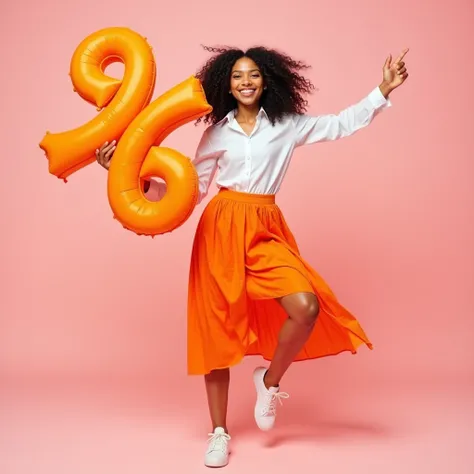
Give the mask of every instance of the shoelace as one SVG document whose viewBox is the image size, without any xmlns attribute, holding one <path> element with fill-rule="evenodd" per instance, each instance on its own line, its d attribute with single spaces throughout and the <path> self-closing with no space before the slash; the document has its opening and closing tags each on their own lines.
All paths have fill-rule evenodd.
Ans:
<svg viewBox="0 0 474 474">
<path fill-rule="evenodd" d="M 208 441 L 209 445 L 209 451 L 220 450 L 225 452 L 227 448 L 227 442 L 232 438 L 226 433 L 209 433 L 208 436 L 210 437 Z"/>
<path fill-rule="evenodd" d="M 262 410 L 262 416 L 276 416 L 276 401 L 278 400 L 281 406 L 283 404 L 282 399 L 288 399 L 290 394 L 283 392 L 278 392 L 276 393 L 271 393 L 266 396 L 265 405 Z"/>
</svg>

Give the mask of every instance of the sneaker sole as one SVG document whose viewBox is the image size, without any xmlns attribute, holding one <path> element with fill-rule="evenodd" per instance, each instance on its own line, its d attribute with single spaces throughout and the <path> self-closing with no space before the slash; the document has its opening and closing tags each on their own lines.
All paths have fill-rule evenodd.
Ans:
<svg viewBox="0 0 474 474">
<path fill-rule="evenodd" d="M 228 465 L 229 463 L 229 461 L 228 460 L 225 464 L 219 463 L 208 463 L 206 462 L 204 463 L 206 467 L 210 468 L 214 468 L 215 469 L 224 467 Z"/>
</svg>

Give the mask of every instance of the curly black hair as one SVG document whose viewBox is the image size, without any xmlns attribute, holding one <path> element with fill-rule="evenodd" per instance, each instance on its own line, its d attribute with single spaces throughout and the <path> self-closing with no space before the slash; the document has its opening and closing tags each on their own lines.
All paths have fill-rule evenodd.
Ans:
<svg viewBox="0 0 474 474">
<path fill-rule="evenodd" d="M 208 102 L 213 108 L 211 113 L 199 119 L 197 123 L 202 120 L 206 123 L 215 124 L 224 118 L 229 112 L 237 107 L 237 102 L 233 95 L 228 94 L 232 68 L 236 61 L 243 57 L 249 58 L 255 62 L 261 71 L 266 88 L 259 103 L 265 110 L 272 124 L 274 124 L 288 114 L 301 114 L 305 112 L 308 104 L 303 95 L 311 93 L 314 87 L 311 81 L 299 74 L 299 71 L 310 67 L 301 61 L 297 61 L 279 51 L 261 46 L 251 48 L 246 51 L 231 47 L 222 47 L 222 48 L 203 46 L 205 50 L 214 54 L 195 75 L 201 82 Z"/>
</svg>

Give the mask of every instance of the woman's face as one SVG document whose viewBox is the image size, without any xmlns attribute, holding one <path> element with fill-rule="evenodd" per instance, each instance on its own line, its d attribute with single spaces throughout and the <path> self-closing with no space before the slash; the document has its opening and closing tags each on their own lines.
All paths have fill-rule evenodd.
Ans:
<svg viewBox="0 0 474 474">
<path fill-rule="evenodd" d="M 232 69 L 230 85 L 230 91 L 239 103 L 246 106 L 251 106 L 258 105 L 259 101 L 264 89 L 263 79 L 262 74 L 255 62 L 248 58 L 244 57 L 235 62 Z"/>
</svg>

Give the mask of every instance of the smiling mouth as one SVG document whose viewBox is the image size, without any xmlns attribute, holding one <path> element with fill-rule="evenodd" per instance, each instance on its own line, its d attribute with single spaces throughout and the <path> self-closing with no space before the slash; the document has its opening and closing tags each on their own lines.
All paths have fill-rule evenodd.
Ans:
<svg viewBox="0 0 474 474">
<path fill-rule="evenodd" d="M 250 97 L 255 94 L 256 90 L 254 89 L 241 89 L 243 90 L 239 90 L 239 92 L 242 96 L 246 97 Z"/>
</svg>

